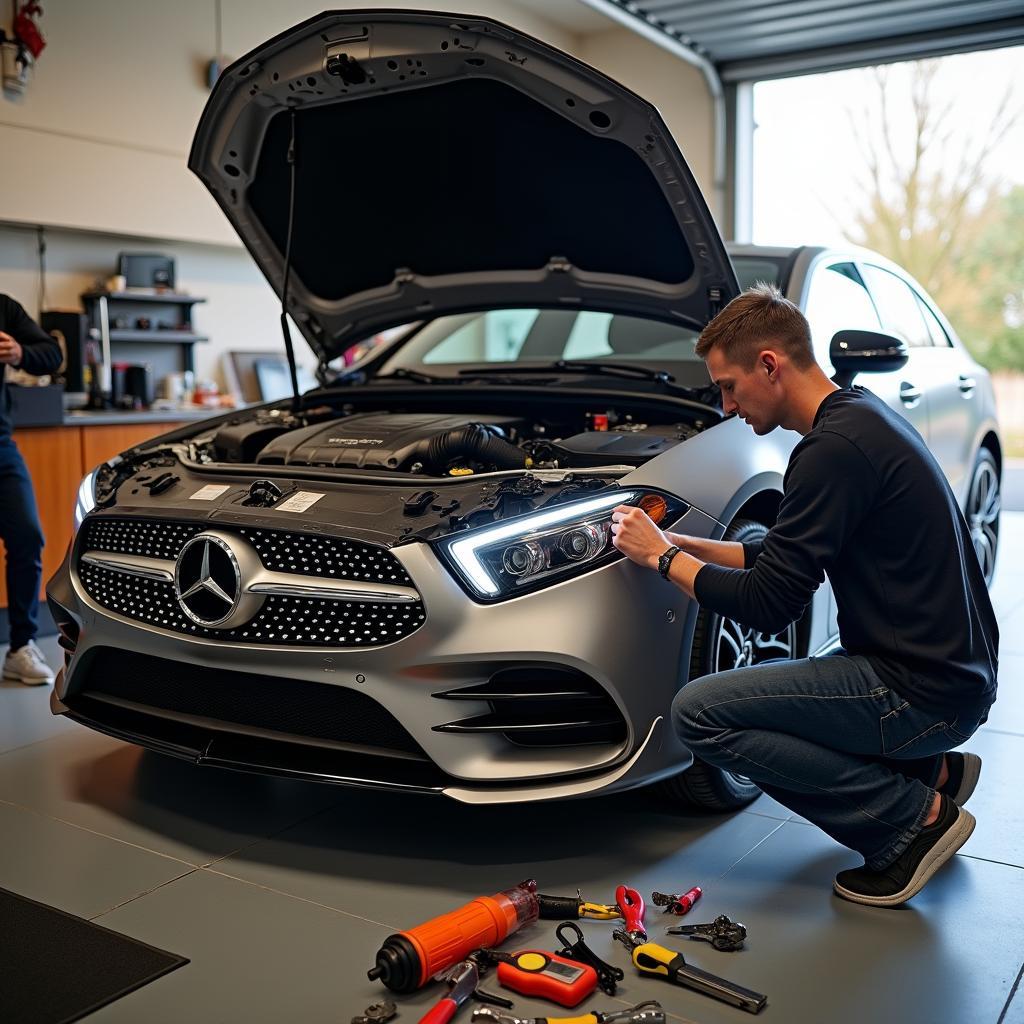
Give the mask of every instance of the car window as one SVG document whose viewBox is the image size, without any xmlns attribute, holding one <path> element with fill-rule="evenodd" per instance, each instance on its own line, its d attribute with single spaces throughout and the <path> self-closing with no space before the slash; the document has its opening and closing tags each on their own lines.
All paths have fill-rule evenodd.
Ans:
<svg viewBox="0 0 1024 1024">
<path fill-rule="evenodd" d="M 933 342 L 916 295 L 905 281 L 890 272 L 871 265 L 866 265 L 863 270 L 868 286 L 875 301 L 885 330 L 904 339 L 909 347 L 931 347 Z"/>
<path fill-rule="evenodd" d="M 759 283 L 778 284 L 781 270 L 780 262 L 776 260 L 760 259 L 745 257 L 734 257 L 733 264 L 740 290 L 745 290 Z"/>
<path fill-rule="evenodd" d="M 935 314 L 924 299 L 917 295 L 917 299 L 928 331 L 934 346 L 939 347 L 951 347 L 952 343 Z"/>
<path fill-rule="evenodd" d="M 451 332 L 441 335 L 436 344 L 423 353 L 422 362 L 426 364 L 447 364 L 515 361 L 539 315 L 538 309 L 513 309 L 509 310 L 494 310 L 470 317 L 445 318 L 453 320 Z"/>
<path fill-rule="evenodd" d="M 835 372 L 829 357 L 830 340 L 839 330 L 854 329 L 880 331 L 881 325 L 876 309 L 855 265 L 851 263 L 837 263 L 817 268 L 812 276 L 805 313 L 810 324 L 815 356 L 822 369 L 830 376 Z"/>
<path fill-rule="evenodd" d="M 535 308 L 496 310 L 442 317 L 426 325 L 381 368 L 385 374 L 399 367 L 540 361 L 602 359 L 614 361 L 633 360 L 646 363 L 681 362 L 704 365 L 694 352 L 698 333 L 682 325 L 590 310 L 539 310 Z"/>
<path fill-rule="evenodd" d="M 610 325 L 613 319 L 613 314 L 590 311 L 581 311 L 576 317 L 564 346 L 563 359 L 580 359 L 595 358 L 612 354 L 612 349 L 608 339 Z"/>
</svg>

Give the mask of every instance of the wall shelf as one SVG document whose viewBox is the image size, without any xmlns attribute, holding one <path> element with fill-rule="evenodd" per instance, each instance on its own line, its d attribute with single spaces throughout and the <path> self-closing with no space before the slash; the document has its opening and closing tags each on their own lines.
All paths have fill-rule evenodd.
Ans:
<svg viewBox="0 0 1024 1024">
<path fill-rule="evenodd" d="M 209 340 L 208 336 L 200 335 L 187 332 L 168 330 L 157 330 L 147 329 L 143 330 L 121 329 L 111 328 L 109 334 L 111 342 L 117 342 L 182 343 L 205 342 Z"/>
</svg>

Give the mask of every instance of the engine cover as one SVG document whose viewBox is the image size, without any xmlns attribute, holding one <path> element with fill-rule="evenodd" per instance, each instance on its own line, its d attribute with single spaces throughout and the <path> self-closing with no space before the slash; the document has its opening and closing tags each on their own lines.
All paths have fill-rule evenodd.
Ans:
<svg viewBox="0 0 1024 1024">
<path fill-rule="evenodd" d="M 401 413 L 375 412 L 356 414 L 328 423 L 291 431 L 271 441 L 255 460 L 260 464 L 324 466 L 394 470 L 403 469 L 422 451 L 424 440 L 476 422 L 501 427 L 511 427 L 521 422 L 515 418 L 486 415 L 441 416 L 431 413 Z"/>
</svg>

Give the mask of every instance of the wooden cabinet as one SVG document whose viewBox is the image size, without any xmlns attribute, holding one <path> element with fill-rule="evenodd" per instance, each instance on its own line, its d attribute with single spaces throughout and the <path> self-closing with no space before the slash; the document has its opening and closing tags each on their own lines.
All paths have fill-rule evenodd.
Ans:
<svg viewBox="0 0 1024 1024">
<path fill-rule="evenodd" d="M 138 423 L 89 426 L 78 427 L 81 435 L 81 475 L 100 463 L 143 441 L 181 426 L 181 423 Z"/>
<path fill-rule="evenodd" d="M 46 543 L 43 552 L 43 597 L 46 582 L 60 565 L 71 537 L 75 500 L 81 479 L 89 469 L 124 450 L 149 438 L 178 427 L 180 423 L 148 423 L 27 428 L 14 431 L 14 439 L 26 462 L 33 485 L 41 523 Z M 0 572 L 0 608 L 7 605 L 6 579 Z"/>
</svg>

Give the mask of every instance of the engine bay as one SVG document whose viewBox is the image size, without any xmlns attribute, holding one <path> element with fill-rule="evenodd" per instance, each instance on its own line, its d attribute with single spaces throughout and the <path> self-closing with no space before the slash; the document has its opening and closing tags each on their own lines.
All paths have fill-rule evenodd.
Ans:
<svg viewBox="0 0 1024 1024">
<path fill-rule="evenodd" d="M 575 469 L 618 466 L 636 467 L 703 430 L 704 421 L 664 417 L 665 422 L 654 422 L 652 415 L 636 416 L 611 407 L 537 418 L 509 414 L 476 412 L 449 414 L 425 411 L 354 411 L 340 415 L 329 409 L 314 409 L 299 416 L 280 410 L 261 410 L 255 415 L 224 423 L 208 438 L 196 440 L 198 461 L 209 463 L 250 464 L 262 467 L 295 467 L 373 471 L 432 477 L 454 477 L 522 469 Z"/>
</svg>

